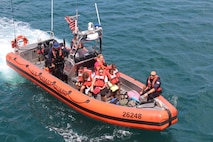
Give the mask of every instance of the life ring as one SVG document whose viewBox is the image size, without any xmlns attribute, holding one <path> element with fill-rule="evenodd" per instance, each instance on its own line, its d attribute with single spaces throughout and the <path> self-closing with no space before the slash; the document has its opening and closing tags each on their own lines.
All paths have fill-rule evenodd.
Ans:
<svg viewBox="0 0 213 142">
<path fill-rule="evenodd" d="M 22 46 L 24 46 L 28 44 L 28 40 L 25 36 L 21 35 L 19 35 L 14 39 L 16 40 L 11 41 L 12 48 L 18 48 Z"/>
</svg>

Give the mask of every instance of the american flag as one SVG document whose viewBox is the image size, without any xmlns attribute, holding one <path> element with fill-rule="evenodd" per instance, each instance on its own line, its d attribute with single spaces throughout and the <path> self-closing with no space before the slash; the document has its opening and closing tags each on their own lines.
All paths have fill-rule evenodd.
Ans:
<svg viewBox="0 0 213 142">
<path fill-rule="evenodd" d="M 70 16 L 66 16 L 65 19 L 69 25 L 70 29 L 74 32 L 78 31 L 77 30 L 77 22 L 75 18 Z"/>
</svg>

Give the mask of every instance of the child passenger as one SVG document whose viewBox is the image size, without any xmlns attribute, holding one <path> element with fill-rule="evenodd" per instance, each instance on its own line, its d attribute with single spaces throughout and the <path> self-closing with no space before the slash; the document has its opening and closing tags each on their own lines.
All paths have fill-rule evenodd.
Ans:
<svg viewBox="0 0 213 142">
<path fill-rule="evenodd" d="M 82 75 L 82 85 L 80 89 L 80 92 L 87 94 L 88 96 L 92 96 L 91 92 L 90 91 L 91 88 L 90 88 L 92 84 L 92 71 L 86 68 L 85 67 Z"/>
<path fill-rule="evenodd" d="M 104 74 L 104 69 L 100 68 L 93 78 L 92 84 L 91 87 L 91 93 L 92 91 L 95 97 L 98 96 L 96 95 L 100 93 L 101 94 L 101 98 L 103 102 L 104 100 L 106 103 L 107 99 L 106 96 L 109 90 L 108 91 L 107 85 L 108 79 L 105 73 Z"/>
</svg>

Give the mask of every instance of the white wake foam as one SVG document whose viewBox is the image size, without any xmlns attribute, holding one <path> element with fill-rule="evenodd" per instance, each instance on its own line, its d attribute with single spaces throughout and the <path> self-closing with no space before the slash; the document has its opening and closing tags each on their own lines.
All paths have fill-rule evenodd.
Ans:
<svg viewBox="0 0 213 142">
<path fill-rule="evenodd" d="M 69 141 L 77 142 L 86 141 L 90 142 L 97 141 L 97 142 L 102 141 L 113 141 L 117 139 L 128 139 L 133 133 L 127 130 L 115 129 L 112 132 L 112 133 L 103 134 L 98 136 L 93 137 L 93 136 L 82 135 L 77 133 L 78 132 L 74 132 L 70 125 L 68 123 L 67 128 L 61 128 L 51 127 L 47 127 L 50 131 L 54 131 L 60 135 L 64 138 L 65 142 L 71 142 Z M 96 133 L 98 133 L 99 129 L 96 129 Z"/>
<path fill-rule="evenodd" d="M 32 43 L 38 41 L 38 39 L 47 39 L 49 38 L 49 34 L 47 32 L 37 29 L 35 29 L 31 28 L 29 23 L 18 21 L 13 22 L 13 20 L 5 17 L 0 17 L 0 50 L 1 48 L 0 57 L 0 75 L 2 76 L 1 78 L 14 76 L 11 74 L 15 74 L 13 70 L 9 68 L 6 64 L 6 54 L 14 50 L 12 49 L 11 45 L 11 41 L 18 35 L 23 35 L 28 38 L 29 43 Z"/>
</svg>

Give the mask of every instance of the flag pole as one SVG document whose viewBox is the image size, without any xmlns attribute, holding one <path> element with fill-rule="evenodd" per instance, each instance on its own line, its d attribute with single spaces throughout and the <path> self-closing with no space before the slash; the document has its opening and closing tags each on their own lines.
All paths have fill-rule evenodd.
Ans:
<svg viewBox="0 0 213 142">
<path fill-rule="evenodd" d="M 78 31 L 78 9 L 76 9 L 76 13 L 75 24 L 75 28 L 74 33 L 76 34 Z"/>
</svg>

